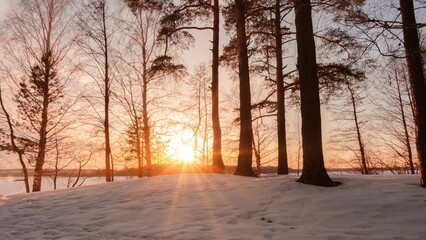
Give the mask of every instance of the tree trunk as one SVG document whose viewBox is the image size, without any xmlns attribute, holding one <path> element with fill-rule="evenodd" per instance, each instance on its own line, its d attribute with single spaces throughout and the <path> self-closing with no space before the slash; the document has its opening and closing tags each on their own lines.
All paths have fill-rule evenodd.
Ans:
<svg viewBox="0 0 426 240">
<path fill-rule="evenodd" d="M 209 139 L 208 135 L 209 131 L 208 120 L 207 115 L 208 117 L 208 111 L 207 94 L 206 85 L 206 81 L 204 78 L 203 85 L 203 92 L 204 100 L 203 98 L 204 104 L 204 134 L 203 139 L 202 156 L 201 161 L 203 166 L 207 166 L 208 164 L 208 143 Z"/>
<path fill-rule="evenodd" d="M 219 33 L 220 29 L 219 24 L 220 19 L 219 14 L 219 0 L 214 0 L 213 11 L 214 18 L 213 23 L 213 40 L 212 55 L 213 53 L 212 62 L 212 114 L 213 136 L 213 164 L 212 162 L 213 171 L 219 173 L 225 173 L 225 167 L 222 159 L 221 142 L 221 130 L 219 114 Z"/>
<path fill-rule="evenodd" d="M 410 172 L 411 174 L 415 174 L 415 170 L 414 165 L 412 152 L 411 148 L 410 137 L 408 129 L 408 127 L 406 119 L 404 105 L 401 92 L 400 85 L 401 84 L 398 77 L 397 69 L 395 69 L 395 75 L 397 88 L 398 94 L 398 101 L 401 115 L 402 123 L 404 131 L 404 139 L 405 143 L 404 143 L 407 150 L 408 158 L 408 163 L 410 167 Z"/>
<path fill-rule="evenodd" d="M 199 145 L 198 141 L 198 137 L 199 133 L 202 123 L 202 117 L 203 119 L 202 111 L 201 107 L 202 107 L 201 103 L 202 99 L 202 93 L 201 89 L 202 85 L 204 88 L 204 83 L 203 85 L 200 81 L 202 80 L 198 80 L 197 83 L 197 124 L 194 130 L 194 144 L 193 149 L 194 159 L 197 160 L 198 160 L 199 155 L 198 152 L 198 145 Z"/>
<path fill-rule="evenodd" d="M 43 172 L 43 167 L 45 160 L 47 136 L 48 113 L 50 89 L 49 88 L 49 84 L 51 72 L 51 52 L 47 52 L 42 56 L 42 61 L 44 70 L 43 89 L 43 103 L 41 117 L 41 121 L 39 133 L 38 151 L 37 154 L 35 167 L 34 172 L 33 187 L 32 191 L 35 192 L 41 191 L 41 187 Z M 47 44 L 48 46 L 51 44 Z"/>
<path fill-rule="evenodd" d="M 369 170 L 366 157 L 364 145 L 362 139 L 359 123 L 355 97 L 353 89 L 350 87 L 349 83 L 347 83 L 347 87 L 349 91 L 351 100 L 352 107 L 352 111 L 354 119 L 355 127 L 356 127 L 357 139 L 361 157 L 361 173 L 365 175 L 369 175 Z"/>
<path fill-rule="evenodd" d="M 149 177 L 153 176 L 152 175 L 151 152 L 151 147 L 150 130 L 148 112 L 147 95 L 148 89 L 147 68 L 146 63 L 145 61 L 144 64 L 143 76 L 142 103 L 142 110 L 143 124 L 143 128 L 144 134 L 143 134 L 145 146 L 145 159 L 147 164 L 147 168 L 146 175 Z M 143 51 L 143 55 L 144 61 L 146 60 L 145 51 Z"/>
<path fill-rule="evenodd" d="M 17 153 L 18 155 L 19 161 L 21 165 L 23 174 L 24 176 L 24 181 L 26 192 L 26 193 L 30 193 L 30 188 L 29 184 L 28 173 L 26 165 L 23 158 L 23 150 L 19 149 L 15 142 L 15 138 L 14 131 L 12 123 L 10 116 L 5 107 L 3 102 L 1 90 L 0 88 L 0 104 L 6 119 L 10 132 L 10 136 L 11 144 L 13 151 Z"/>
<path fill-rule="evenodd" d="M 101 4 L 102 10 L 103 43 L 104 47 L 104 68 L 105 74 L 104 78 L 105 92 L 104 99 L 105 103 L 104 110 L 104 122 L 105 144 L 105 158 L 106 168 L 105 170 L 106 182 L 111 182 L 113 179 L 111 169 L 112 168 L 111 163 L 111 158 L 110 160 L 111 154 L 110 142 L 109 121 L 109 113 L 110 91 L 109 66 L 108 51 L 108 42 L 106 29 L 106 25 L 105 4 Z"/>
<path fill-rule="evenodd" d="M 302 183 L 323 186 L 335 186 L 334 182 L 329 178 L 324 165 L 322 145 L 321 120 L 319 92 L 315 46 L 313 32 L 310 0 L 294 0 L 295 4 L 296 33 L 298 54 L 298 60 L 297 60 L 300 83 L 301 106 L 302 126 L 303 167 L 301 176 L 298 181 Z"/>
<path fill-rule="evenodd" d="M 35 192 L 41 191 L 41 184 L 43 173 L 43 167 L 45 160 L 46 147 L 47 137 L 47 118 L 48 98 L 48 94 L 46 93 L 44 97 L 42 112 L 42 118 L 39 136 L 38 149 L 34 171 L 33 187 L 32 191 Z"/>
<path fill-rule="evenodd" d="M 237 41 L 238 63 L 239 75 L 240 97 L 240 131 L 238 163 L 235 175 L 252 176 L 256 176 L 252 168 L 252 141 L 253 137 L 252 128 L 251 105 L 251 98 L 250 87 L 249 70 L 247 48 L 247 44 L 245 28 L 245 5 L 244 0 L 235 0 L 235 13 L 237 32 Z"/>
<path fill-rule="evenodd" d="M 136 141 L 136 150 L 138 165 L 138 178 L 143 178 L 143 157 L 141 145 L 141 138 L 140 134 L 139 121 L 137 115 L 136 110 L 134 111 L 135 117 L 135 123 Z"/>
<path fill-rule="evenodd" d="M 413 1 L 411 0 L 400 0 L 400 9 L 403 23 L 404 45 L 406 53 L 406 58 L 413 97 L 413 104 L 415 111 L 414 117 L 416 128 L 416 146 L 421 168 L 421 186 L 426 188 L 426 177 L 424 173 L 426 169 L 426 93 L 426 88 L 419 43 L 418 30 L 417 32 Z"/>
<path fill-rule="evenodd" d="M 281 22 L 280 0 L 276 0 L 275 9 L 275 38 L 276 44 L 275 48 L 276 60 L 277 67 L 276 65 L 277 97 L 277 116 L 278 150 L 278 167 L 277 174 L 288 174 L 288 169 L 287 148 L 286 144 L 285 107 L 285 93 L 284 88 L 283 69 L 283 65 L 282 54 L 283 56 L 282 45 Z"/>
<path fill-rule="evenodd" d="M 55 160 L 55 166 L 53 180 L 54 188 L 52 189 L 56 190 L 57 188 L 57 180 L 59 173 L 60 170 L 58 166 L 59 166 L 59 151 L 58 140 L 56 137 L 55 142 L 56 157 Z"/>
<path fill-rule="evenodd" d="M 109 122 L 109 79 L 107 75 L 107 69 L 105 69 L 106 73 L 105 80 L 105 94 L 104 99 L 105 103 L 104 110 L 104 123 L 105 143 L 105 160 L 106 168 L 105 170 L 106 182 L 110 182 L 112 181 L 111 170 L 111 160 L 110 158 L 111 154 L 110 143 Z"/>
</svg>

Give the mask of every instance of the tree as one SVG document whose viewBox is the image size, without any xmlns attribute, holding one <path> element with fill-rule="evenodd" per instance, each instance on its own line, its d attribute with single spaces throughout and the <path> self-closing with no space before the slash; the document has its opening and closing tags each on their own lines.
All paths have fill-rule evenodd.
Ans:
<svg viewBox="0 0 426 240">
<path fill-rule="evenodd" d="M 352 106 L 352 114 L 356 132 L 356 136 L 358 144 L 359 151 L 359 155 L 358 157 L 360 160 L 361 169 L 361 173 L 366 175 L 370 174 L 367 157 L 366 155 L 365 146 L 362 136 L 361 131 L 361 126 L 359 118 L 359 113 L 358 104 L 362 99 L 356 92 L 356 86 L 352 86 L 348 81 L 346 84 L 347 89 L 349 93 L 351 106 Z"/>
<path fill-rule="evenodd" d="M 24 160 L 24 149 L 18 146 L 15 140 L 18 139 L 15 135 L 14 126 L 13 126 L 11 117 L 7 110 L 3 101 L 2 94 L 2 90 L 0 85 L 0 104 L 4 115 L 5 115 L 7 123 L 7 124 L 9 128 L 10 146 L 9 144 L 4 145 L 0 145 L 0 150 L 7 149 L 5 150 L 10 150 L 18 155 L 20 165 L 21 165 L 23 176 L 24 174 L 24 179 L 23 179 L 25 186 L 26 192 L 29 193 L 30 191 L 29 181 L 27 168 L 26 164 Z M 1 134 L 1 130 L 0 128 L 0 132 Z"/>
<path fill-rule="evenodd" d="M 381 113 L 382 128 L 379 129 L 382 140 L 389 149 L 388 154 L 395 159 L 393 168 L 400 167 L 405 170 L 408 165 L 410 174 L 415 174 L 417 167 L 414 160 L 415 156 L 412 149 L 412 145 L 414 137 L 414 123 L 412 107 L 412 97 L 409 88 L 409 83 L 406 74 L 406 69 L 400 60 L 392 58 L 390 62 L 386 67 L 387 78 L 385 78 L 386 82 L 377 86 L 377 91 L 382 93 L 383 97 L 376 104 Z M 402 166 L 398 164 L 398 162 L 402 163 Z M 391 168 L 389 164 L 387 168 Z"/>
<path fill-rule="evenodd" d="M 302 119 L 302 135 L 303 157 L 303 168 L 301 177 L 298 181 L 302 183 L 323 186 L 335 186 L 334 182 L 330 179 L 325 169 L 323 155 L 322 144 L 321 121 L 319 91 L 316 58 L 316 53 L 313 32 L 311 10 L 311 4 L 310 0 L 294 0 L 295 5 L 296 33 L 298 57 L 297 61 L 300 83 L 301 113 Z"/>
<path fill-rule="evenodd" d="M 66 127 L 60 123 L 72 105 L 69 101 L 65 99 L 64 89 L 72 71 L 66 72 L 66 68 L 62 65 L 75 39 L 70 34 L 69 27 L 72 15 L 69 11 L 71 4 L 70 0 L 45 0 L 41 1 L 29 0 L 20 0 L 13 13 L 6 22 L 9 36 L 6 50 L 14 64 L 14 66 L 21 76 L 20 80 L 14 79 L 18 88 L 16 99 L 19 111 L 25 130 L 29 131 L 37 145 L 36 150 L 33 188 L 34 192 L 41 190 L 43 171 L 49 140 L 54 139 L 55 134 Z"/>
<path fill-rule="evenodd" d="M 263 107 L 273 107 L 275 113 L 268 116 L 276 116 L 278 143 L 278 174 L 288 174 L 288 163 L 285 118 L 285 91 L 290 89 L 294 84 L 285 83 L 285 79 L 292 73 L 290 72 L 285 74 L 283 63 L 284 52 L 283 48 L 284 40 L 291 34 L 290 29 L 283 24 L 285 17 L 291 12 L 292 7 L 284 1 L 280 0 L 266 0 L 262 1 L 245 1 L 246 11 L 245 11 L 248 52 L 250 59 L 250 72 L 261 75 L 273 89 L 269 95 L 258 103 L 253 103 L 253 108 L 260 106 Z M 236 67 L 235 61 L 236 55 L 235 36 L 231 36 L 231 40 L 227 46 L 225 46 L 222 60 L 232 67 Z M 223 10 L 225 18 L 225 27 L 229 32 L 235 26 L 234 5 L 231 4 Z M 270 100 L 275 96 L 277 100 Z"/>
<path fill-rule="evenodd" d="M 113 180 L 113 173 L 111 170 L 112 162 L 111 155 L 110 132 L 110 119 L 109 115 L 111 88 L 111 69 L 110 65 L 111 53 L 111 43 L 113 35 L 112 29 L 110 29 L 110 25 L 108 13 L 108 0 L 95 0 L 83 4 L 78 23 L 82 36 L 79 40 L 79 45 L 86 55 L 90 57 L 94 63 L 95 68 L 99 74 L 90 74 L 95 80 L 100 89 L 104 99 L 104 116 L 101 120 L 104 129 L 105 139 L 105 173 L 106 181 L 109 182 Z"/>
<path fill-rule="evenodd" d="M 143 160 L 144 156 L 143 151 L 143 141 L 142 143 L 143 130 L 141 112 L 141 101 L 137 94 L 141 92 L 142 88 L 140 81 L 133 81 L 131 76 L 126 75 L 125 77 L 129 79 L 121 79 L 120 84 L 121 88 L 121 92 L 116 94 L 118 100 L 124 108 L 130 120 L 127 125 L 126 134 L 126 146 L 122 149 L 127 153 L 125 159 L 126 161 L 130 161 L 136 158 L 137 160 L 138 178 L 142 178 L 144 175 L 144 165 Z"/>
<path fill-rule="evenodd" d="M 145 1 L 133 0 L 123 0 L 130 10 L 133 16 L 132 23 L 124 21 L 126 31 L 130 39 L 129 50 L 130 56 L 125 60 L 129 66 L 133 69 L 135 73 L 142 83 L 142 120 L 143 132 L 144 154 L 147 165 L 147 177 L 151 176 L 152 166 L 152 126 L 150 120 L 148 105 L 150 101 L 148 95 L 150 87 L 155 81 L 163 78 L 167 75 L 173 74 L 178 75 L 183 73 L 184 69 L 183 65 L 173 63 L 173 58 L 168 55 L 169 48 L 167 40 L 160 39 L 160 20 L 166 9 L 170 8 L 171 1 L 149 0 Z"/>
<path fill-rule="evenodd" d="M 195 66 L 193 75 L 186 82 L 186 86 L 184 86 L 184 91 L 189 92 L 188 107 L 182 110 L 184 115 L 188 117 L 187 123 L 186 125 L 192 130 L 194 138 L 194 142 L 193 146 L 195 159 L 200 159 L 202 165 L 207 165 L 209 154 L 207 150 L 209 142 L 209 127 L 210 129 L 208 118 L 208 105 L 211 99 L 208 93 L 210 75 L 206 64 L 200 64 Z M 214 172 L 218 172 L 219 169 L 213 169 Z M 195 116 L 193 115 L 195 110 Z"/>
<path fill-rule="evenodd" d="M 240 95 L 240 124 L 239 147 L 238 163 L 234 175 L 251 176 L 256 176 L 252 168 L 252 148 L 253 136 L 252 127 L 251 104 L 250 81 L 248 58 L 246 33 L 245 28 L 245 4 L 244 0 L 235 0 L 235 14 L 237 34 L 237 44 L 239 85 Z"/>
<path fill-rule="evenodd" d="M 278 144 L 278 174 L 288 174 L 287 144 L 286 137 L 286 129 L 285 122 L 286 124 L 285 113 L 285 90 L 284 85 L 283 62 L 283 52 L 282 47 L 283 43 L 282 39 L 281 14 L 281 0 L 275 0 L 274 24 L 275 28 L 274 34 L 276 45 L 275 44 L 276 66 L 276 74 L 277 96 L 277 122 Z"/>
<path fill-rule="evenodd" d="M 416 128 L 416 146 L 421 168 L 421 186 L 426 188 L 426 177 L 425 173 L 426 169 L 426 94 L 426 87 L 419 42 L 419 36 L 417 30 L 417 26 L 415 17 L 413 1 L 411 0 L 400 0 L 400 9 L 402 21 L 404 40 L 404 45 L 406 54 L 406 58 L 411 88 L 413 95 L 414 116 Z"/>
<path fill-rule="evenodd" d="M 171 13 L 167 14 L 162 20 L 163 28 L 161 33 L 167 37 L 165 38 L 172 38 L 175 43 L 184 41 L 182 37 L 191 39 L 192 37 L 188 31 L 189 30 L 212 30 L 213 34 L 212 39 L 212 85 L 211 89 L 212 93 L 212 113 L 213 141 L 213 159 L 212 163 L 213 171 L 219 173 L 224 173 L 225 167 L 222 157 L 222 135 L 219 115 L 219 46 L 220 24 L 220 15 L 219 0 L 215 0 L 211 1 L 207 0 L 184 0 L 179 3 L 179 5 L 174 7 Z M 212 14 L 213 16 L 213 22 L 211 26 L 195 26 L 196 20 L 205 20 Z"/>
</svg>

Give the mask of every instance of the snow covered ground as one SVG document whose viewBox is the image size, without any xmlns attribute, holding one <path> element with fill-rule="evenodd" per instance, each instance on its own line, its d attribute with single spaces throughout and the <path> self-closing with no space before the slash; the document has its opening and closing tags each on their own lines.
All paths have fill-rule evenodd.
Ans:
<svg viewBox="0 0 426 240">
<path fill-rule="evenodd" d="M 426 190 L 418 187 L 418 176 L 333 176 L 333 180 L 342 181 L 343 185 L 333 188 L 325 188 L 295 183 L 296 176 L 279 176 L 256 178 L 241 177 L 230 175 L 202 174 L 182 174 L 123 181 L 77 188 L 28 194 L 9 195 L 0 199 L 0 239 L 249 239 L 327 239 L 331 240 L 372 239 L 426 239 Z"/>
</svg>

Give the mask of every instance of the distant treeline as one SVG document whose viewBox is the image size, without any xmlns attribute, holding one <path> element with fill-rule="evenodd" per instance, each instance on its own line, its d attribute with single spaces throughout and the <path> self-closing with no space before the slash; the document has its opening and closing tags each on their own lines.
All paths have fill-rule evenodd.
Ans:
<svg viewBox="0 0 426 240">
<path fill-rule="evenodd" d="M 194 164 L 195 165 L 175 164 L 173 165 L 153 165 L 152 172 L 154 176 L 185 173 L 212 173 L 211 167 Z M 411 170 L 408 168 L 397 168 L 393 169 L 381 168 L 374 169 L 374 174 L 383 174 L 387 173 L 394 174 L 406 174 Z M 81 169 L 81 177 L 105 177 L 105 169 Z M 138 168 L 128 168 L 126 169 L 114 170 L 114 176 L 138 176 Z M 326 171 L 336 174 L 360 174 L 359 170 L 352 168 L 331 168 Z M 19 169 L 7 169 L 5 170 L 0 170 L 0 177 L 18 177 L 22 176 L 22 171 Z M 76 177 L 79 169 L 62 169 L 57 176 L 61 177 Z M 262 168 L 261 174 L 271 174 L 276 173 L 278 167 L 274 166 L 266 166 Z M 236 166 L 226 166 L 225 174 L 232 174 L 235 172 Z M 290 174 L 295 175 L 298 173 L 297 169 L 293 169 L 289 169 Z M 46 169 L 45 176 L 50 176 L 50 172 L 54 173 L 54 170 Z M 29 169 L 29 174 L 32 174 L 33 170 Z"/>
</svg>

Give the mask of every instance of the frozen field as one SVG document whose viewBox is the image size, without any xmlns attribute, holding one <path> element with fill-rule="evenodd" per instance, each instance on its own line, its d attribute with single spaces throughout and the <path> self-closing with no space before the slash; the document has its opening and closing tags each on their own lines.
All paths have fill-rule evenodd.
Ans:
<svg viewBox="0 0 426 240">
<path fill-rule="evenodd" d="M 295 182 L 297 176 L 282 176 L 251 178 L 228 175 L 202 174 L 185 174 L 130 180 L 55 191 L 48 191 L 32 194 L 7 195 L 0 200 L 0 239 L 242 239 L 326 239 L 330 240 L 373 239 L 391 240 L 395 239 L 426 239 L 426 190 L 418 186 L 418 176 L 333 176 L 334 180 L 344 182 L 340 187 L 327 188 L 305 185 Z"/>
</svg>

